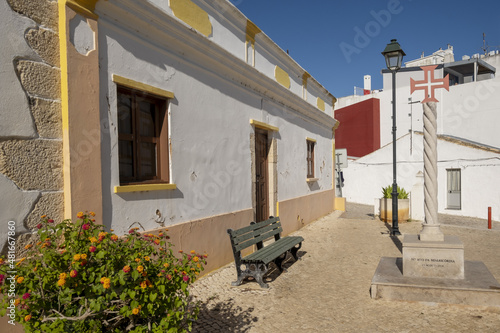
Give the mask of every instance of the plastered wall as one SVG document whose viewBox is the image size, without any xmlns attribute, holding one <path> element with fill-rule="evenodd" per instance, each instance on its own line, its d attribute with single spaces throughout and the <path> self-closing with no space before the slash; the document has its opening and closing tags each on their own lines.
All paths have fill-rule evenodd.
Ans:
<svg viewBox="0 0 500 333">
<path fill-rule="evenodd" d="M 0 106 L 2 121 L 0 125 L 0 197 L 0 230 L 11 220 L 16 222 L 16 233 L 18 237 L 18 256 L 27 242 L 33 241 L 30 230 L 36 226 L 42 214 L 46 214 L 59 221 L 63 217 L 62 142 L 60 93 L 60 83 L 57 2 L 48 0 L 25 1 L 19 0 L 1 0 L 0 5 L 0 17 L 6 30 L 2 33 L 7 38 L 0 51 L 0 63 L 2 75 L 0 82 L 0 97 L 3 101 Z M 6 232 L 0 231 L 0 249 L 4 249 Z"/>
</svg>

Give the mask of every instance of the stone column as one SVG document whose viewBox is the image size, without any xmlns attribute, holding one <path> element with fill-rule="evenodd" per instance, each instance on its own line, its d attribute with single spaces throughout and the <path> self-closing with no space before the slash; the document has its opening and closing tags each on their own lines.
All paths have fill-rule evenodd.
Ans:
<svg viewBox="0 0 500 333">
<path fill-rule="evenodd" d="M 437 199 L 438 193 L 437 172 L 438 174 L 437 165 L 437 109 L 435 102 L 423 103 L 424 137 L 424 201 L 425 221 L 419 236 L 420 241 L 444 241 L 444 235 L 441 230 L 438 220 L 438 201 Z"/>
</svg>

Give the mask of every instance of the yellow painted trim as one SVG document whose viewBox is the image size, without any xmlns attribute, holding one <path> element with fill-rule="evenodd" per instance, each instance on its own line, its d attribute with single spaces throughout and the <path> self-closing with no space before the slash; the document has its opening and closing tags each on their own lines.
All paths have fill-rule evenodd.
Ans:
<svg viewBox="0 0 500 333">
<path fill-rule="evenodd" d="M 306 178 L 306 182 L 317 182 L 319 179 L 320 178 Z"/>
<path fill-rule="evenodd" d="M 276 205 L 276 217 L 277 217 L 281 216 L 279 214 L 279 202 L 277 202 Z"/>
<path fill-rule="evenodd" d="M 172 10 L 174 15 L 181 20 L 198 31 L 202 34 L 208 37 L 212 34 L 212 25 L 209 19 L 208 13 L 201 8 L 190 0 L 169 0 L 169 5 Z"/>
<path fill-rule="evenodd" d="M 177 188 L 176 184 L 145 184 L 143 185 L 135 185 L 115 186 L 114 189 L 114 193 L 140 192 L 148 191 L 169 190 L 174 190 Z"/>
<path fill-rule="evenodd" d="M 306 140 L 309 141 L 316 143 L 317 141 L 317 140 L 307 137 L 306 136 Z"/>
<path fill-rule="evenodd" d="M 66 1 L 62 0 L 58 2 L 58 22 L 60 54 L 61 87 L 62 130 L 63 142 L 63 178 L 64 208 L 64 218 L 71 218 L 72 214 L 71 205 L 71 186 L 70 163 L 69 123 L 69 101 L 68 68 L 67 43 L 68 37 L 67 27 Z"/>
<path fill-rule="evenodd" d="M 337 98 L 333 96 L 332 97 L 332 109 L 335 109 L 335 105 L 337 101 Z"/>
<path fill-rule="evenodd" d="M 250 119 L 250 124 L 256 127 L 257 128 L 278 132 L 279 130 L 279 128 L 262 122 L 252 119 Z"/>
<path fill-rule="evenodd" d="M 150 93 L 159 96 L 174 99 L 174 93 L 169 91 L 146 84 L 139 82 L 126 78 L 113 74 L 112 78 L 113 82 L 126 87 Z"/>
<path fill-rule="evenodd" d="M 335 148 L 335 142 L 334 133 L 334 129 L 331 131 L 333 132 L 332 145 L 332 189 L 336 189 L 335 185 L 336 179 L 336 172 L 335 165 L 336 161 Z"/>
<path fill-rule="evenodd" d="M 262 31 L 261 30 L 261 29 L 257 27 L 254 23 L 247 19 L 246 34 L 246 39 L 247 43 L 249 40 L 252 44 L 253 46 L 255 43 L 255 36 Z"/>
<path fill-rule="evenodd" d="M 346 198 L 342 197 L 335 197 L 334 206 L 334 210 L 343 211 L 345 212 L 346 210 Z"/>
<path fill-rule="evenodd" d="M 325 103 L 322 99 L 318 97 L 317 100 L 317 106 L 320 110 L 325 111 Z"/>
<path fill-rule="evenodd" d="M 279 83 L 290 90 L 290 79 L 289 74 L 278 66 L 276 66 L 275 69 L 275 77 L 278 83 Z"/>
<path fill-rule="evenodd" d="M 337 128 L 338 130 L 339 125 L 340 127 L 340 123 L 337 119 L 337 121 L 334 127 L 333 126 L 333 130 L 334 132 Z"/>
<path fill-rule="evenodd" d="M 95 4 L 96 4 L 98 0 L 67 0 L 67 5 L 71 8 L 78 13 L 90 18 L 97 20 L 99 16 L 98 15 L 94 13 L 95 8 Z"/>
<path fill-rule="evenodd" d="M 307 82 L 310 77 L 311 79 L 311 75 L 307 72 L 304 72 L 303 76 L 302 77 L 302 82 L 303 86 L 307 88 Z"/>
</svg>

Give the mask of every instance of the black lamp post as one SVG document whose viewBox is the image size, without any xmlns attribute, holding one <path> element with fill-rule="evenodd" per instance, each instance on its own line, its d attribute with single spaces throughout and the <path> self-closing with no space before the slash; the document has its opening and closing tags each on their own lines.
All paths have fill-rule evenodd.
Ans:
<svg viewBox="0 0 500 333">
<path fill-rule="evenodd" d="M 385 58 L 387 67 L 392 73 L 392 89 L 393 125 L 392 129 L 393 139 L 393 174 L 392 197 L 392 228 L 391 235 L 401 235 L 398 225 L 398 194 L 397 189 L 396 166 L 396 90 L 396 72 L 401 68 L 402 58 L 406 55 L 400 46 L 396 39 L 392 39 L 390 44 L 389 42 L 382 53 Z"/>
</svg>

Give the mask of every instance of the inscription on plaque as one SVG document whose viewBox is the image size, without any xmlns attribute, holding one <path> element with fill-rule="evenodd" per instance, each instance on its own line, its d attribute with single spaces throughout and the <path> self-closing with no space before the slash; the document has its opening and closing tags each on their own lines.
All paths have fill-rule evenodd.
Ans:
<svg viewBox="0 0 500 333">
<path fill-rule="evenodd" d="M 411 261 L 420 263 L 422 267 L 437 267 L 435 268 L 445 267 L 445 264 L 455 264 L 455 260 L 451 259 L 445 259 L 425 258 L 410 258 Z"/>
<path fill-rule="evenodd" d="M 464 279 L 464 274 L 463 244 L 458 239 L 447 237 L 446 242 L 431 242 L 419 241 L 414 235 L 405 235 L 405 242 L 403 242 L 403 275 L 409 277 L 447 278 L 452 279 Z"/>
</svg>

